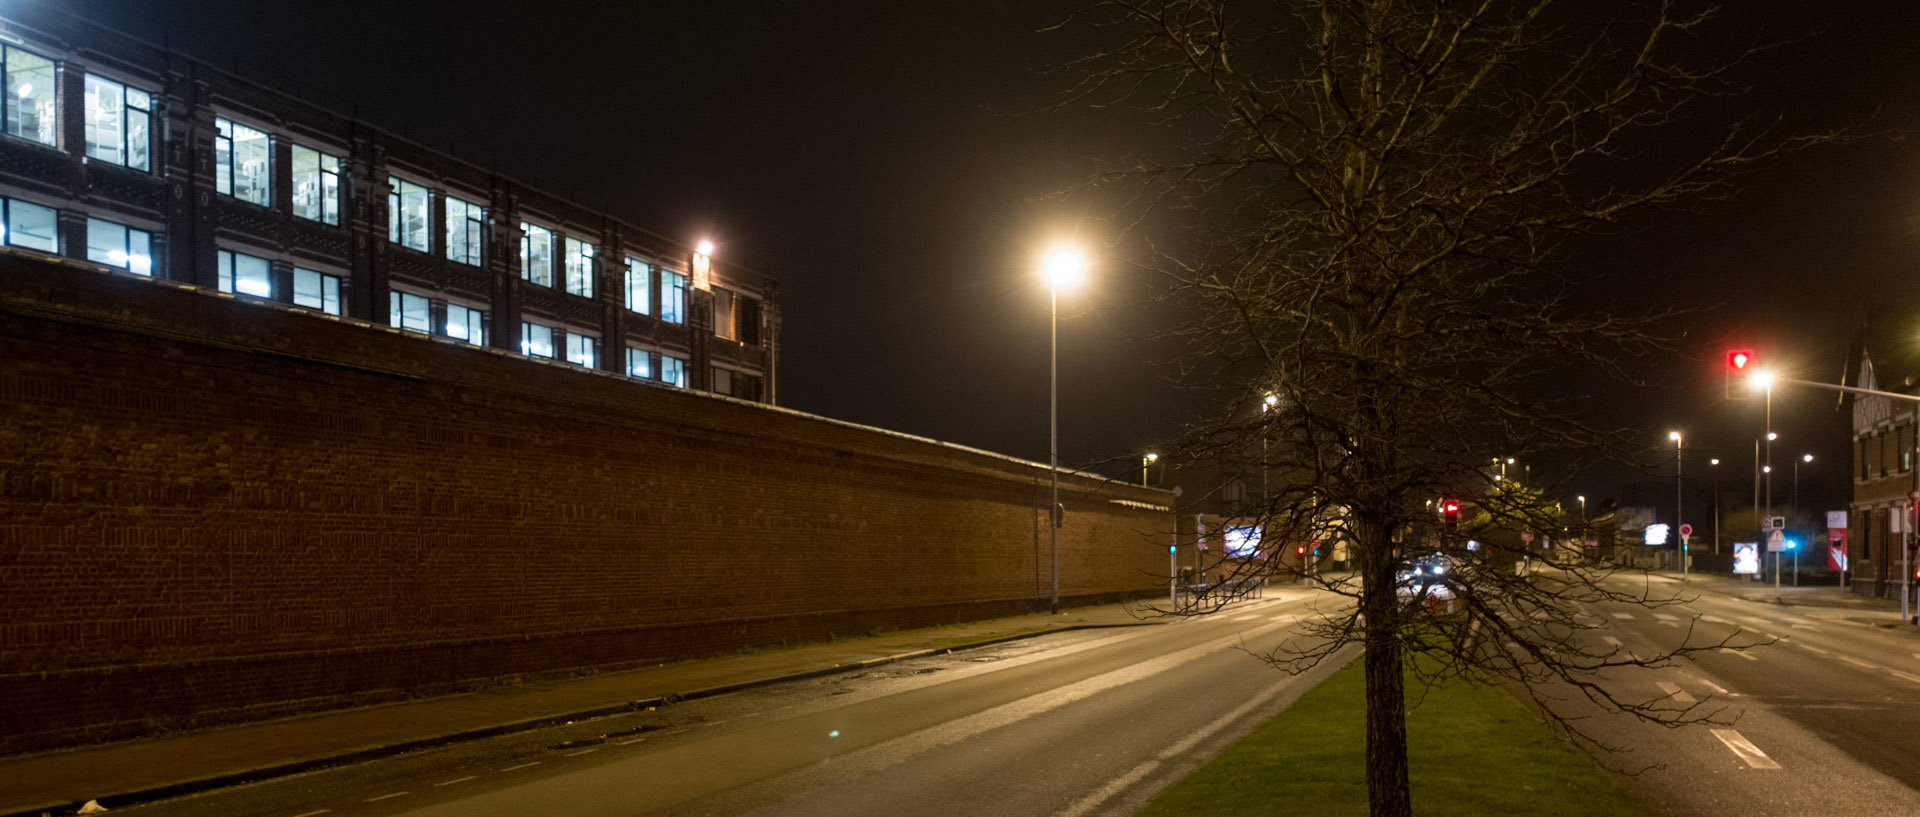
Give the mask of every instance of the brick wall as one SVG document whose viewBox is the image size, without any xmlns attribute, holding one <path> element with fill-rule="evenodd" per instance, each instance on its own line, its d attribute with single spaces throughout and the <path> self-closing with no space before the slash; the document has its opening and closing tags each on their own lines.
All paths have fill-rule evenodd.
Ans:
<svg viewBox="0 0 1920 817">
<path fill-rule="evenodd" d="M 0 254 L 0 671 L 0 752 L 130 734 L 147 726 L 210 723 L 455 689 L 491 678 L 620 665 L 1045 608 L 1048 596 L 1045 468 L 1004 457 L 268 305 L 64 263 Z M 1062 480 L 1061 596 L 1079 602 L 1158 592 L 1163 580 L 1167 493 L 1103 480 L 1069 477 Z"/>
</svg>

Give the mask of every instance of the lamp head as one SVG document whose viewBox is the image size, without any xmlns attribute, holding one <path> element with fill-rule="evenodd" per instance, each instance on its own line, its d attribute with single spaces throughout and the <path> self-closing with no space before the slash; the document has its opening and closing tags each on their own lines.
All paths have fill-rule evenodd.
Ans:
<svg viewBox="0 0 1920 817">
<path fill-rule="evenodd" d="M 1067 289 L 1077 285 L 1084 275 L 1086 264 L 1084 257 L 1076 248 L 1062 245 L 1052 250 L 1046 255 L 1043 264 L 1043 273 L 1055 290 Z"/>
</svg>

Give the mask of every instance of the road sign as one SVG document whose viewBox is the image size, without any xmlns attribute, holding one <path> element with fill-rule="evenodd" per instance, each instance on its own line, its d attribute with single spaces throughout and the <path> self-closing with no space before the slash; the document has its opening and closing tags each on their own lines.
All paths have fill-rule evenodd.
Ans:
<svg viewBox="0 0 1920 817">
<path fill-rule="evenodd" d="M 1784 531 L 1776 529 L 1770 532 L 1767 541 L 1767 548 L 1768 552 L 1784 552 L 1786 549 Z"/>
<path fill-rule="evenodd" d="M 1521 535 L 1522 542 L 1531 543 L 1536 539 L 1534 532 L 1530 531 L 1523 531 Z"/>
<path fill-rule="evenodd" d="M 1682 523 L 1679 528 L 1679 533 L 1683 538 L 1688 537 L 1693 533 L 1693 528 L 1690 523 Z"/>
</svg>

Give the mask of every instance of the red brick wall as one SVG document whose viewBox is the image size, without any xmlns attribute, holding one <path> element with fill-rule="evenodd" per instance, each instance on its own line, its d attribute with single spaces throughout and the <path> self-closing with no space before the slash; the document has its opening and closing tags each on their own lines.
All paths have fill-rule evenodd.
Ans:
<svg viewBox="0 0 1920 817">
<path fill-rule="evenodd" d="M 0 254 L 0 678 L 0 751 L 127 734 L 146 724 L 206 723 L 451 689 L 489 678 L 611 666 L 1045 608 L 1048 596 L 1045 468 L 985 453 L 663 387 L 139 279 Z M 1062 482 L 1061 596 L 1079 602 L 1160 590 L 1166 532 L 1165 492 L 1071 476 Z"/>
</svg>

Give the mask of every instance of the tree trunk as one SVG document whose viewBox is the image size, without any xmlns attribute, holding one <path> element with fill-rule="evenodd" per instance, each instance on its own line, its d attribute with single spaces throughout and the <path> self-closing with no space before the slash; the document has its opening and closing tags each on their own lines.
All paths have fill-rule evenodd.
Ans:
<svg viewBox="0 0 1920 817">
<path fill-rule="evenodd" d="M 1395 623 L 1398 603 L 1393 559 L 1374 559 L 1368 567 L 1367 586 L 1364 596 L 1365 620 L 1364 664 L 1366 707 L 1366 771 L 1370 817 L 1410 817 L 1411 812 L 1402 649 Z M 1390 552 L 1390 544 L 1375 552 Z"/>
</svg>

